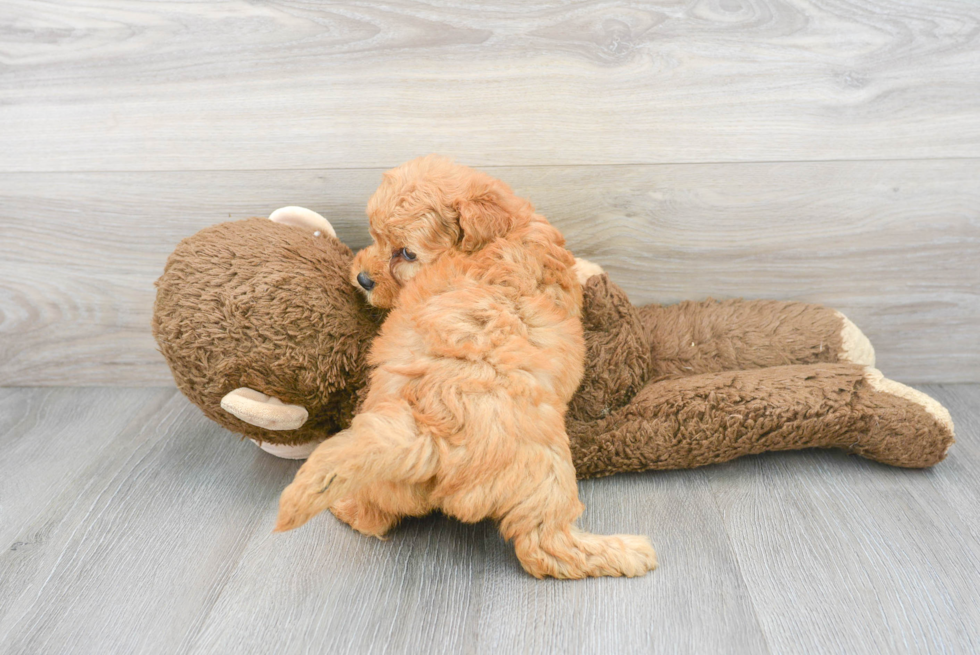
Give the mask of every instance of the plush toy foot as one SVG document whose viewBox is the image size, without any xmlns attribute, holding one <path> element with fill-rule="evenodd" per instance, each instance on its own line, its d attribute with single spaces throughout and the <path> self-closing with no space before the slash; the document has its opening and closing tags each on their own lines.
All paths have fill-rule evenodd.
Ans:
<svg viewBox="0 0 980 655">
<path fill-rule="evenodd" d="M 841 337 L 841 350 L 838 354 L 838 361 L 872 367 L 875 365 L 875 353 L 870 341 L 858 327 L 843 314 L 835 310 L 835 314 L 842 320 Z"/>
<path fill-rule="evenodd" d="M 943 460 L 955 441 L 954 425 L 948 410 L 925 393 L 884 377 L 877 369 L 867 366 L 864 370 L 864 380 L 869 390 L 859 389 L 855 405 L 863 409 L 869 415 L 867 435 L 856 435 L 852 450 L 863 456 L 894 466 L 921 468 L 932 466 Z"/>
<path fill-rule="evenodd" d="M 285 404 L 279 399 L 246 387 L 242 387 L 234 390 L 225 395 L 220 403 L 221 408 L 243 421 L 252 425 L 274 431 L 295 430 L 302 426 L 308 418 L 308 411 L 302 406 Z"/>
<path fill-rule="evenodd" d="M 575 258 L 574 272 L 580 284 L 584 286 L 589 279 L 594 276 L 603 274 L 604 272 L 600 266 L 584 259 L 579 258 Z"/>
<path fill-rule="evenodd" d="M 325 235 L 336 237 L 336 233 L 327 219 L 316 212 L 302 207 L 288 206 L 277 210 L 270 215 L 269 219 L 275 222 L 298 227 L 310 230 L 316 236 Z"/>
<path fill-rule="evenodd" d="M 689 468 L 718 463 L 749 454 L 808 448 L 838 448 L 893 466 L 924 469 L 941 461 L 954 441 L 953 423 L 946 409 L 925 394 L 883 377 L 875 368 L 836 363 L 786 366 L 696 375 L 651 383 L 638 392 L 628 405 L 598 420 L 566 422 L 573 459 L 579 477 L 592 477 L 628 471 Z"/>
</svg>

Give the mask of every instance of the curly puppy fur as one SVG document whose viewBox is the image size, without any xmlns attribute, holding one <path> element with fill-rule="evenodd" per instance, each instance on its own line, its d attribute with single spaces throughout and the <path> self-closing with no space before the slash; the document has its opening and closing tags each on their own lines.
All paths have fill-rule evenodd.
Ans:
<svg viewBox="0 0 980 655">
<path fill-rule="evenodd" d="M 382 536 L 404 515 L 423 515 L 437 509 L 468 523 L 493 517 L 505 538 L 512 541 L 523 568 L 535 577 L 639 576 L 656 567 L 655 553 L 645 536 L 595 536 L 573 526 L 582 511 L 563 416 L 583 373 L 584 344 L 580 316 L 583 292 L 573 270 L 575 262 L 559 232 L 500 181 L 441 157 L 427 156 L 389 171 L 368 206 L 373 244 L 356 257 L 351 280 L 366 273 L 374 283 L 367 295 L 373 305 L 392 308 L 372 348 L 370 390 L 350 428 L 319 445 L 282 495 L 277 530 L 293 529 L 327 507 L 361 533 Z"/>
</svg>

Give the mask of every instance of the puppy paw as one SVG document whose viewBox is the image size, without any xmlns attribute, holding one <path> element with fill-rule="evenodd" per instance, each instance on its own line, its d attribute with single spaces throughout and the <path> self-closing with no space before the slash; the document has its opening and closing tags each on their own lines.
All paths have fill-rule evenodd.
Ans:
<svg viewBox="0 0 980 655">
<path fill-rule="evenodd" d="M 552 577 L 564 579 L 577 579 L 606 576 L 621 577 L 637 577 L 655 569 L 657 565 L 656 554 L 647 537 L 631 535 L 595 535 L 574 529 L 547 538 L 515 539 L 518 557 L 526 571 L 537 578 Z"/>
<path fill-rule="evenodd" d="M 358 532 L 367 536 L 371 536 L 384 540 L 384 535 L 392 529 L 398 522 L 398 516 L 384 511 L 371 503 L 349 496 L 339 500 L 330 507 L 330 511 L 339 519 Z"/>
<path fill-rule="evenodd" d="M 655 550 L 647 537 L 632 535 L 619 535 L 624 547 L 624 554 L 622 570 L 622 575 L 628 577 L 641 576 L 657 568 L 658 564 Z"/>
<path fill-rule="evenodd" d="M 351 484 L 325 456 L 318 457 L 319 447 L 297 473 L 293 482 L 281 493 L 278 517 L 274 532 L 288 531 L 301 526 L 315 515 L 327 509 L 336 501 L 350 491 Z"/>
<path fill-rule="evenodd" d="M 644 575 L 657 567 L 657 560 L 656 553 L 647 537 L 635 535 L 614 535 L 610 536 L 596 537 L 595 545 L 600 546 L 587 561 L 590 567 L 586 572 L 589 577 L 602 576 L 636 577 Z"/>
</svg>

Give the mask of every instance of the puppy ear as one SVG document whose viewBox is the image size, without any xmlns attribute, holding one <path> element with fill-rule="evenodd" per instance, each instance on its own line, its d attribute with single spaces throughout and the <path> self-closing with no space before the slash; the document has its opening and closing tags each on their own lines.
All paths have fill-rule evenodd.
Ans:
<svg viewBox="0 0 980 655">
<path fill-rule="evenodd" d="M 519 219 L 519 207 L 513 194 L 497 188 L 491 188 L 476 196 L 459 200 L 455 203 L 459 218 L 460 238 L 460 249 L 471 252 L 478 250 L 497 238 L 505 236 L 518 226 Z"/>
</svg>

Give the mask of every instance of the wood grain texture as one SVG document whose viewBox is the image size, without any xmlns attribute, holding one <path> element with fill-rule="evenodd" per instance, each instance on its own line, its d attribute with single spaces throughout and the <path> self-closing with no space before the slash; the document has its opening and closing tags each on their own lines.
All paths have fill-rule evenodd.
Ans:
<svg viewBox="0 0 980 655">
<path fill-rule="evenodd" d="M 7 0 L 0 16 L 0 171 L 213 170 L 386 167 L 430 151 L 443 151 L 479 165 L 518 165 L 974 157 L 980 152 L 980 7 L 969 0 L 868 0 L 858 3 L 835 0 L 687 0 L 481 3 L 408 1 L 313 3 L 291 0 L 266 5 L 237 0 L 216 3 L 133 3 L 126 0 L 80 0 L 73 3 Z"/>
<path fill-rule="evenodd" d="M 0 544 L 7 544 L 41 508 L 78 484 L 77 478 L 88 464 L 105 459 L 112 440 L 125 426 L 146 420 L 147 408 L 153 408 L 176 393 L 173 389 L 140 390 L 132 389 L 49 389 L 41 391 L 8 388 L 0 390 L 0 470 Z M 11 545 L 14 550 L 33 547 L 44 534 L 26 534 L 28 540 Z M 75 431 L 80 424 L 95 428 L 82 438 Z"/>
<path fill-rule="evenodd" d="M 931 386 L 926 389 L 948 408 L 956 422 L 957 443 L 954 447 L 956 456 L 949 459 L 943 475 L 931 477 L 931 481 L 940 494 L 949 504 L 975 543 L 980 543 L 980 386 Z M 964 571 L 965 575 L 980 588 L 980 567 L 972 571 Z"/>
<path fill-rule="evenodd" d="M 980 381 L 980 265 L 980 160 L 941 161 L 490 168 L 528 198 L 566 234 L 570 249 L 604 266 L 637 304 L 709 297 L 756 297 L 820 302 L 841 309 L 865 330 L 877 349 L 880 367 L 890 376 L 903 381 Z M 170 376 L 148 330 L 155 281 L 178 240 L 219 221 L 267 214 L 283 204 L 306 205 L 327 215 L 343 240 L 356 249 L 369 241 L 363 207 L 380 179 L 381 169 L 360 170 L 128 173 L 12 174 L 0 180 L 0 385 L 131 384 L 171 384 Z"/>
<path fill-rule="evenodd" d="M 636 476 L 581 484 L 582 498 L 589 508 L 580 523 L 589 530 L 610 533 L 649 530 L 657 547 L 673 552 L 655 575 L 636 580 L 604 579 L 572 584 L 555 580 L 537 581 L 522 572 L 511 547 L 503 542 L 489 521 L 471 527 L 439 516 L 409 522 L 383 542 L 358 536 L 329 516 L 318 518 L 304 531 L 256 538 L 212 611 L 192 652 L 207 653 L 222 650 L 299 653 L 315 643 L 322 652 L 462 652 L 473 653 L 532 652 L 588 653 L 605 652 L 647 652 L 662 646 L 669 652 L 719 652 L 733 647 L 742 652 L 765 653 L 767 649 L 744 586 L 719 526 L 719 519 L 704 480 L 695 475 L 682 480 L 668 475 L 656 480 Z M 276 514 L 272 507 L 265 518 L 271 526 Z M 664 525 L 674 526 L 670 532 L 655 529 Z M 298 570 L 296 561 L 308 563 Z"/>
<path fill-rule="evenodd" d="M 579 523 L 590 531 L 605 534 L 625 532 L 647 534 L 658 552 L 658 570 L 637 580 L 603 579 L 572 585 L 551 581 L 543 585 L 525 576 L 499 576 L 499 570 L 514 560 L 510 549 L 498 550 L 486 563 L 487 577 L 483 585 L 484 602 L 478 621 L 479 647 L 473 650 L 482 653 L 524 652 L 583 653 L 770 653 L 739 566 L 724 532 L 705 471 L 686 471 L 652 475 L 625 475 L 579 483 L 580 497 L 587 509 Z M 526 616 L 524 621 L 514 620 L 515 609 Z"/>
<path fill-rule="evenodd" d="M 720 467 L 711 482 L 726 528 L 765 633 L 774 652 L 795 653 L 834 652 L 863 653 L 976 652 L 980 646 L 980 542 L 969 514 L 962 515 L 949 497 L 977 496 L 977 476 L 963 476 L 963 468 L 976 463 L 980 438 L 977 422 L 980 392 L 977 387 L 950 388 L 928 387 L 922 389 L 951 405 L 959 439 L 946 462 L 925 471 L 896 469 L 834 452 L 805 452 L 741 460 L 731 467 Z"/>
<path fill-rule="evenodd" d="M 18 498 L 18 526 L 0 532 L 0 652 L 61 654 L 103 652 L 178 653 L 626 652 L 847 653 L 975 652 L 980 644 L 980 537 L 976 529 L 976 498 L 980 497 L 980 384 L 923 387 L 952 410 L 959 436 L 948 460 L 928 472 L 893 469 L 835 452 L 782 453 L 744 459 L 695 471 L 628 475 L 579 483 L 587 509 L 581 525 L 598 532 L 630 531 L 649 534 L 660 555 L 660 569 L 635 580 L 537 581 L 527 577 L 490 522 L 469 526 L 437 516 L 407 522 L 383 542 L 356 534 L 327 514 L 286 535 L 272 535 L 277 496 L 299 465 L 273 458 L 215 426 L 171 389 L 0 389 L 0 428 L 12 436 L 1 444 L 50 441 L 34 460 L 0 464 L 5 489 L 30 489 L 30 499 Z M 71 481 L 49 492 L 36 480 L 40 460 L 50 463 L 45 478 Z M 93 445 L 88 455 L 66 437 Z"/>
<path fill-rule="evenodd" d="M 56 470 L 72 474 L 76 482 L 38 510 L 32 521 L 13 540 L 23 546 L 3 548 L 0 564 L 0 653 L 183 652 L 216 599 L 249 538 L 260 526 L 256 521 L 258 511 L 294 472 L 296 463 L 270 458 L 255 465 L 256 453 L 208 421 L 178 393 L 167 390 L 169 401 L 158 403 L 159 390 L 145 389 L 143 418 L 116 432 L 98 460 L 49 462 Z M 82 443 L 99 437 L 104 423 L 90 420 L 76 424 L 76 438 Z M 100 400 L 105 392 L 89 389 L 88 401 Z M 66 412 L 66 407 L 50 407 L 50 412 Z"/>
</svg>

